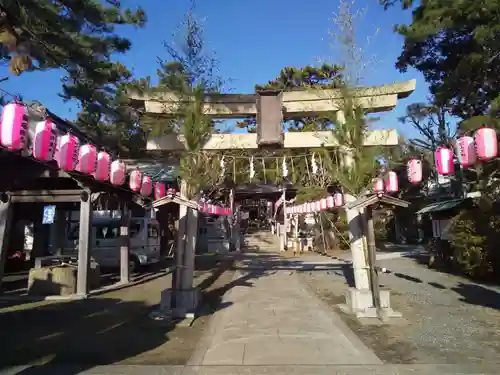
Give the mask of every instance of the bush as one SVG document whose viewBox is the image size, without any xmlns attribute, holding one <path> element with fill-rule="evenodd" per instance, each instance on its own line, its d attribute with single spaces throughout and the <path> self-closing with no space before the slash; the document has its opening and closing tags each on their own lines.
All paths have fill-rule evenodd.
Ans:
<svg viewBox="0 0 500 375">
<path fill-rule="evenodd" d="M 444 266 L 448 267 L 453 266 L 454 262 L 453 249 L 449 241 L 437 238 L 433 238 L 426 244 L 425 249 L 429 256 L 428 266 L 432 267 L 436 265 L 438 266 Z"/>
<path fill-rule="evenodd" d="M 465 274 L 474 278 L 483 279 L 499 279 L 500 273 L 500 259 L 498 253 L 498 244 L 500 240 L 500 218 L 495 213 L 478 208 L 474 208 L 463 212 L 454 218 L 450 230 L 451 238 L 451 242 L 453 249 L 453 260 Z"/>
<path fill-rule="evenodd" d="M 374 218 L 374 226 L 375 238 L 376 242 L 379 246 L 386 242 L 387 242 L 389 233 L 388 226 L 387 222 L 389 221 L 381 217 L 377 217 L 379 218 Z"/>
<path fill-rule="evenodd" d="M 350 246 L 349 245 L 349 234 L 348 225 L 345 213 L 343 212 L 337 216 L 335 223 L 335 227 L 336 227 L 338 231 L 334 230 L 334 234 L 337 241 L 337 248 L 343 250 L 349 250 Z"/>
</svg>

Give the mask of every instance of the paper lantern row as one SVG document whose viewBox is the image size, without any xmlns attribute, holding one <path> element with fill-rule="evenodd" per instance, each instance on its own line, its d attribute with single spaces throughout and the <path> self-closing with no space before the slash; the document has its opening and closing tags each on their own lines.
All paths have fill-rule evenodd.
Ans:
<svg viewBox="0 0 500 375">
<path fill-rule="evenodd" d="M 231 216 L 233 211 L 229 208 L 217 205 L 203 203 L 199 205 L 199 211 L 203 213 L 211 215 L 226 216 Z"/>
<path fill-rule="evenodd" d="M 373 189 L 372 189 L 374 193 L 394 193 L 399 190 L 399 186 L 397 174 L 393 171 L 389 170 L 391 171 L 387 171 L 384 178 L 378 177 L 373 180 Z"/>
<path fill-rule="evenodd" d="M 286 214 L 304 214 L 315 213 L 319 212 L 326 211 L 333 208 L 342 207 L 344 204 L 344 197 L 342 193 L 336 193 L 327 197 L 314 202 L 308 202 L 298 205 L 291 206 L 286 208 Z"/>
<path fill-rule="evenodd" d="M 44 162 L 55 161 L 60 169 L 67 172 L 75 171 L 92 176 L 97 180 L 103 182 L 109 181 L 113 186 L 120 186 L 124 184 L 126 179 L 126 165 L 120 160 L 112 160 L 111 156 L 106 151 L 98 151 L 94 145 L 88 144 L 80 145 L 79 139 L 70 133 L 58 137 L 56 125 L 49 118 L 36 124 L 32 144 L 33 148 L 32 155 L 34 159 Z M 26 150 L 29 134 L 27 113 L 24 104 L 13 102 L 4 106 L 0 123 L 0 144 L 12 152 Z M 130 173 L 129 188 L 134 191 L 148 198 L 154 192 L 155 200 L 165 196 L 165 185 L 161 183 L 153 184 L 151 177 L 142 175 L 139 170 L 135 170 Z"/>
<path fill-rule="evenodd" d="M 456 142 L 456 154 L 459 164 L 464 168 L 468 168 L 479 162 L 488 162 L 498 156 L 498 141 L 495 129 L 486 127 L 482 127 L 475 132 L 473 137 L 466 135 L 458 138 Z M 435 166 L 438 173 L 442 175 L 451 175 L 455 173 L 454 154 L 453 149 L 445 146 L 438 146 L 434 152 Z M 410 159 L 407 164 L 408 180 L 413 184 L 419 184 L 422 180 L 423 176 L 422 161 L 417 159 Z"/>
<path fill-rule="evenodd" d="M 464 168 L 468 168 L 479 162 L 486 162 L 498 157 L 498 141 L 495 129 L 483 127 L 474 132 L 474 136 L 463 136 L 458 138 L 456 142 L 456 154 L 459 164 Z M 451 175 L 455 173 L 454 154 L 453 149 L 445 146 L 438 146 L 434 152 L 435 166 L 438 173 L 442 175 Z M 416 159 L 411 159 L 408 163 L 407 169 L 408 171 L 408 178 L 411 183 L 417 184 L 421 182 L 422 178 L 422 164 L 420 160 Z"/>
<path fill-rule="evenodd" d="M 456 153 L 458 161 L 462 167 L 467 168 L 473 166 L 477 161 L 486 162 L 493 159 L 498 156 L 498 143 L 496 131 L 492 128 L 482 127 L 475 132 L 474 136 L 463 136 L 457 139 L 456 146 Z M 441 146 L 435 150 L 434 156 L 437 172 L 442 175 L 450 175 L 455 172 L 454 159 L 454 155 L 453 150 L 447 147 Z"/>
</svg>

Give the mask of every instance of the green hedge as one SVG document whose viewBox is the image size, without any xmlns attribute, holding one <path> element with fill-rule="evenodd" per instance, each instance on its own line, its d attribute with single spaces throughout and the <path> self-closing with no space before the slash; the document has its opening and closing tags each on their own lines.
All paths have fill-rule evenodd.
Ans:
<svg viewBox="0 0 500 375">
<path fill-rule="evenodd" d="M 470 210 L 464 211 L 454 218 L 450 229 L 453 260 L 456 265 L 467 275 L 479 279 L 491 279 L 500 280 L 500 217 L 491 211 L 486 211 L 480 208 L 475 208 Z"/>
</svg>

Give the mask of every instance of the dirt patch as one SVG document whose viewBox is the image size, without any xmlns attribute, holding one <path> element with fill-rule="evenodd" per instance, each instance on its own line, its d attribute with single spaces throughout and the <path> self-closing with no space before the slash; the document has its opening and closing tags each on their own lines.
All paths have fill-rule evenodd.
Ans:
<svg viewBox="0 0 500 375">
<path fill-rule="evenodd" d="M 176 325 L 169 325 L 150 319 L 148 315 L 159 301 L 161 291 L 171 285 L 171 275 L 166 276 L 128 288 L 101 295 L 87 300 L 62 303 L 39 303 L 27 305 L 11 306 L 0 310 L 0 324 L 3 339 L 0 345 L 0 368 L 13 365 L 76 364 L 83 368 L 109 364 L 133 364 L 182 365 L 187 363 L 204 332 L 210 317 L 210 312 L 217 310 L 219 301 L 226 290 L 224 286 L 230 284 L 233 277 L 232 260 L 215 261 L 211 257 L 212 266 L 208 267 L 205 263 L 199 265 L 202 270 L 196 271 L 196 283 L 203 291 L 203 301 L 209 308 L 203 310 L 208 312 L 195 321 L 191 327 Z"/>
</svg>

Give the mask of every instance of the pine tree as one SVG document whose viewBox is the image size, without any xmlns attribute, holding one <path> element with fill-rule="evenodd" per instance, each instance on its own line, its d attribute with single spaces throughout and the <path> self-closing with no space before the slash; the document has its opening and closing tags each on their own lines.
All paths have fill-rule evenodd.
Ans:
<svg viewBox="0 0 500 375">
<path fill-rule="evenodd" d="M 131 41 L 117 34 L 116 27 L 126 25 L 140 27 L 145 24 L 146 16 L 142 9 L 133 10 L 122 6 L 118 0 L 96 1 L 92 0 L 66 1 L 22 0 L 24 1 L 2 1 L 0 5 L 0 60 L 8 63 L 11 74 L 15 75 L 28 74 L 33 71 L 45 71 L 58 68 L 63 71 L 61 98 L 68 100 L 76 99 L 80 105 L 81 111 L 78 115 L 77 124 L 105 141 L 110 142 L 112 147 L 126 147 L 127 136 L 133 137 L 139 133 L 133 131 L 136 124 L 130 111 L 123 106 L 126 97 L 122 94 L 125 86 L 132 81 L 132 74 L 126 67 L 112 59 L 113 55 L 125 53 L 131 48 Z M 135 139 L 130 139 L 129 147 L 135 143 Z M 110 124 L 121 123 L 117 127 Z"/>
<path fill-rule="evenodd" d="M 255 90 L 277 89 L 276 90 L 290 91 L 310 89 L 332 89 L 339 88 L 342 84 L 342 75 L 340 66 L 325 63 L 317 67 L 308 65 L 302 68 L 286 67 L 281 70 L 277 78 L 263 85 L 257 84 Z M 326 118 L 305 116 L 307 117 L 297 117 L 289 119 L 285 125 L 288 131 L 315 131 L 331 129 L 332 125 Z M 243 128 L 252 133 L 256 131 L 255 117 L 251 117 L 237 123 L 237 127 Z"/>
<path fill-rule="evenodd" d="M 396 25 L 394 30 L 404 38 L 403 50 L 395 66 L 403 72 L 412 67 L 422 72 L 426 80 L 430 85 L 431 93 L 435 95 L 437 104 L 449 106 L 453 114 L 463 119 L 470 119 L 476 116 L 486 116 L 473 122 L 474 126 L 485 121 L 496 123 L 500 106 L 500 33 L 499 29 L 500 19 L 500 3 L 496 0 L 477 1 L 471 0 L 460 1 L 428 0 L 417 2 L 409 0 L 379 0 L 386 8 L 398 2 L 402 4 L 403 9 L 413 9 L 411 25 Z"/>
<path fill-rule="evenodd" d="M 186 152 L 181 155 L 179 177 L 185 182 L 188 189 L 185 193 L 189 196 L 195 196 L 203 187 L 213 185 L 220 180 L 220 155 L 216 153 L 203 152 L 203 146 L 209 136 L 215 132 L 215 123 L 213 119 L 204 113 L 203 103 L 207 94 L 216 94 L 222 89 L 223 81 L 218 74 L 216 61 L 211 53 L 206 48 L 202 24 L 197 19 L 194 14 L 194 6 L 192 5 L 180 27 L 181 34 L 179 43 L 172 45 L 168 43 L 163 43 L 168 55 L 167 59 L 159 58 L 159 67 L 156 72 L 160 82 L 155 86 L 150 86 L 146 80 L 142 81 L 143 86 L 139 89 L 152 96 L 168 93 L 176 95 L 181 103 L 176 115 L 171 118 L 147 114 L 141 118 L 141 125 L 148 135 L 179 134 L 183 136 L 186 144 Z"/>
</svg>

